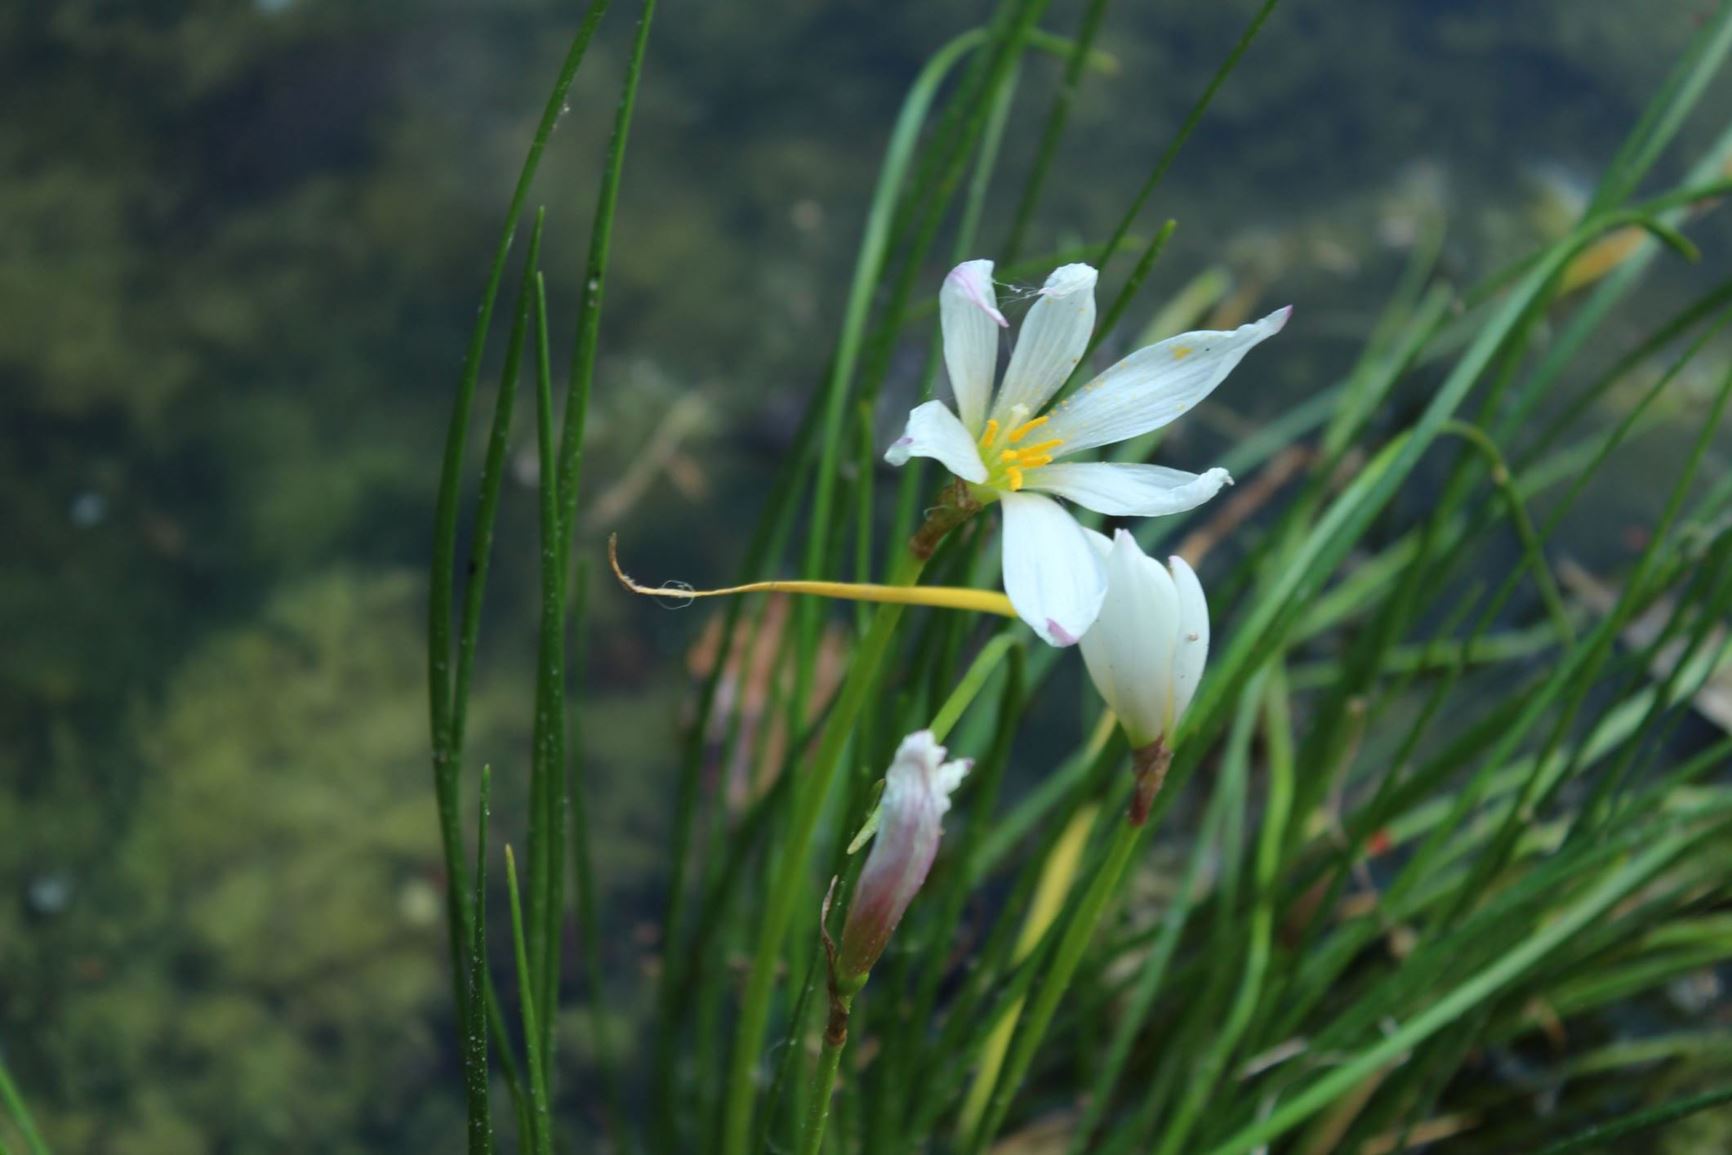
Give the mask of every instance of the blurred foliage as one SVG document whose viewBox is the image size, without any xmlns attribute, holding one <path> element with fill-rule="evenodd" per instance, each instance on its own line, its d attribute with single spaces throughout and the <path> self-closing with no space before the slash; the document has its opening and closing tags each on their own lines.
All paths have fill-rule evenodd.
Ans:
<svg viewBox="0 0 1732 1155">
<path fill-rule="evenodd" d="M 576 13 L 548 0 L 392 3 L 61 0 L 0 10 L 0 261 L 0 622 L 0 878 L 16 898 L 0 905 L 0 1041 L 63 1151 L 427 1150 L 456 1131 L 425 757 L 418 585 L 399 571 L 424 557 L 440 431 L 499 207 Z M 862 0 L 773 0 L 752 7 L 681 5 L 658 30 L 628 169 L 593 422 L 592 496 L 621 495 L 623 516 L 680 527 L 643 552 L 644 565 L 726 571 L 739 546 L 733 502 L 754 502 L 821 362 L 880 150 L 905 85 L 927 52 L 985 11 L 966 0 L 888 8 Z M 1169 276 L 1226 252 L 1299 286 L 1346 330 L 1383 282 L 1353 273 L 1380 258 L 1379 215 L 1390 199 L 1442 199 L 1471 238 L 1527 227 L 1511 153 L 1592 171 L 1692 28 L 1694 4 L 1663 3 L 1634 38 L 1621 0 L 1401 7 L 1294 3 L 1222 97 L 1157 211 L 1182 219 Z M 1238 30 L 1244 4 L 1118 6 L 1103 42 L 1124 68 L 1084 87 L 1039 234 L 1046 245 L 1102 231 Z M 608 627 L 613 592 L 599 589 L 587 678 L 598 690 L 585 745 L 607 792 L 591 801 L 610 901 L 624 906 L 658 865 L 658 778 L 681 681 L 645 640 Z M 596 155 L 604 143 L 631 6 L 619 4 L 574 94 L 539 188 L 561 246 L 548 283 L 557 312 L 573 300 Z M 499 760 L 505 810 L 530 719 L 515 686 L 489 684 L 477 700 L 472 751 Z M 534 558 L 504 551 L 496 568 L 500 646 L 528 636 Z M 706 406 L 644 485 L 614 491 L 682 395 Z M 1018 113 L 1035 125 L 1057 70 L 1030 67 Z M 534 511 L 508 498 L 501 538 L 522 542 Z M 1037 133 L 1012 130 L 1006 171 L 1021 172 Z M 671 617 L 663 628 L 677 646 L 696 622 Z M 1059 2 L 1048 24 L 1066 28 L 1078 5 Z"/>
<path fill-rule="evenodd" d="M 35 1027 L 13 1037 L 30 1070 L 53 1070 L 59 1091 L 74 1103 L 102 1102 L 100 1114 L 47 1112 L 47 1130 L 72 1149 L 163 1152 L 375 1149 L 367 1137 L 417 1114 L 430 1083 L 445 1075 L 436 1039 L 448 994 L 438 946 L 443 906 L 424 780 L 423 708 L 416 690 L 417 583 L 406 575 L 367 577 L 339 570 L 285 590 L 254 624 L 218 634 L 187 656 L 157 708 L 136 718 L 136 744 L 148 783 L 100 864 L 57 865 L 56 815 L 76 815 L 88 807 L 47 805 L 29 817 L 8 810 L 7 869 L 38 881 L 25 926 L 9 907 L 3 932 L 7 1017 Z M 66 886 L 64 904 L 45 901 L 44 878 Z"/>
</svg>

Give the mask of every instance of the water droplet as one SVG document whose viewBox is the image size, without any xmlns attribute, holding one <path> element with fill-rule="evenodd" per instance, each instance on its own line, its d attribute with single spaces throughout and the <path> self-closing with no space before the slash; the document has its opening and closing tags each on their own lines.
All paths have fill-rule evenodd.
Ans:
<svg viewBox="0 0 1732 1155">
<path fill-rule="evenodd" d="M 107 500 L 105 496 L 93 491 L 87 491 L 78 495 L 70 504 L 69 517 L 73 525 L 84 530 L 100 524 L 107 516 Z"/>
</svg>

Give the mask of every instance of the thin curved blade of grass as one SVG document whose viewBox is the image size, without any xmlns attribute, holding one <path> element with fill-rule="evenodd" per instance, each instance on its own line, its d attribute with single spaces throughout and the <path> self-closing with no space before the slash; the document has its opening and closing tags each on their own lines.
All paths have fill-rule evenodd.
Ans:
<svg viewBox="0 0 1732 1155">
<path fill-rule="evenodd" d="M 491 778 L 490 767 L 484 765 L 480 776 L 474 877 L 473 930 L 464 971 L 468 1005 L 480 1005 L 488 983 L 486 956 L 486 858 Z M 493 1155 L 493 1137 L 490 1106 L 487 1032 L 484 1023 L 466 1023 L 463 1053 L 468 1119 L 468 1148 L 471 1155 Z"/>
<path fill-rule="evenodd" d="M 462 852 L 457 789 L 461 752 L 452 748 L 451 720 L 455 705 L 449 680 L 459 494 L 473 398 L 506 260 L 545 146 L 565 107 L 565 100 L 595 31 L 611 0 L 592 0 L 569 47 L 524 160 L 503 225 L 466 355 L 446 438 L 437 498 L 430 578 L 429 626 L 429 691 L 436 801 L 439 806 L 445 863 L 454 893 L 451 948 L 454 972 L 459 967 L 468 931 L 466 867 Z"/>
<path fill-rule="evenodd" d="M 563 883 L 567 827 L 564 765 L 566 757 L 564 661 L 566 600 L 559 499 L 546 294 L 543 278 L 538 271 L 535 284 L 536 422 L 539 469 L 538 497 L 540 540 L 540 617 L 530 786 L 528 943 L 533 1002 L 540 1012 L 542 1034 L 537 1046 L 545 1064 L 551 1060 L 553 1022 L 556 1017 L 563 903 L 559 899 Z"/>
<path fill-rule="evenodd" d="M 534 1001 L 535 984 L 532 980 L 531 963 L 524 933 L 524 918 L 514 851 L 508 842 L 505 849 L 514 959 L 519 989 L 519 999 L 527 1069 L 527 1081 L 531 1105 L 528 1149 L 536 1155 L 551 1155 L 552 1148 L 548 1082 L 540 1048 L 542 1033 Z"/>
<path fill-rule="evenodd" d="M 30 1155 L 49 1155 L 49 1150 L 37 1127 L 25 1101 L 13 1079 L 3 1057 L 0 1057 L 0 1103 L 3 1103 L 13 1123 L 24 1138 Z"/>
</svg>

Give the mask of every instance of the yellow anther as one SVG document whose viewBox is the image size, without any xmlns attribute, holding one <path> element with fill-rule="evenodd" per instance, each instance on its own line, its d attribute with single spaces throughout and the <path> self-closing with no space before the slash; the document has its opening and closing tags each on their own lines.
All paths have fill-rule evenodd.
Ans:
<svg viewBox="0 0 1732 1155">
<path fill-rule="evenodd" d="M 989 420 L 980 442 L 985 460 L 994 462 L 988 484 L 995 488 L 1015 492 L 1024 488 L 1026 470 L 1050 464 L 1054 460 L 1050 451 L 1063 444 L 1062 439 L 1052 439 L 1015 448 L 1008 447 L 1047 423 L 1049 417 L 1040 417 L 1014 424 L 1006 437 L 998 438 L 1000 426 L 996 420 Z M 1026 414 L 1026 409 L 1016 405 L 1011 412 L 1011 419 L 1014 423 Z"/>
</svg>

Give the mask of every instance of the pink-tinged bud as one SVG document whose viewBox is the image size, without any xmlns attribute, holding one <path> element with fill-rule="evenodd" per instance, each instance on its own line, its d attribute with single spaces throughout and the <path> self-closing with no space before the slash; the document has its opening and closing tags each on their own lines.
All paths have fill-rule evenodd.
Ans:
<svg viewBox="0 0 1732 1155">
<path fill-rule="evenodd" d="M 945 761 L 946 749 L 938 745 L 930 731 L 918 731 L 904 739 L 888 772 L 880 804 L 878 831 L 853 896 L 844 925 L 836 970 L 842 981 L 862 981 L 878 959 L 932 866 L 942 831 L 942 818 L 950 806 L 950 797 L 972 764 L 969 760 Z"/>
</svg>

